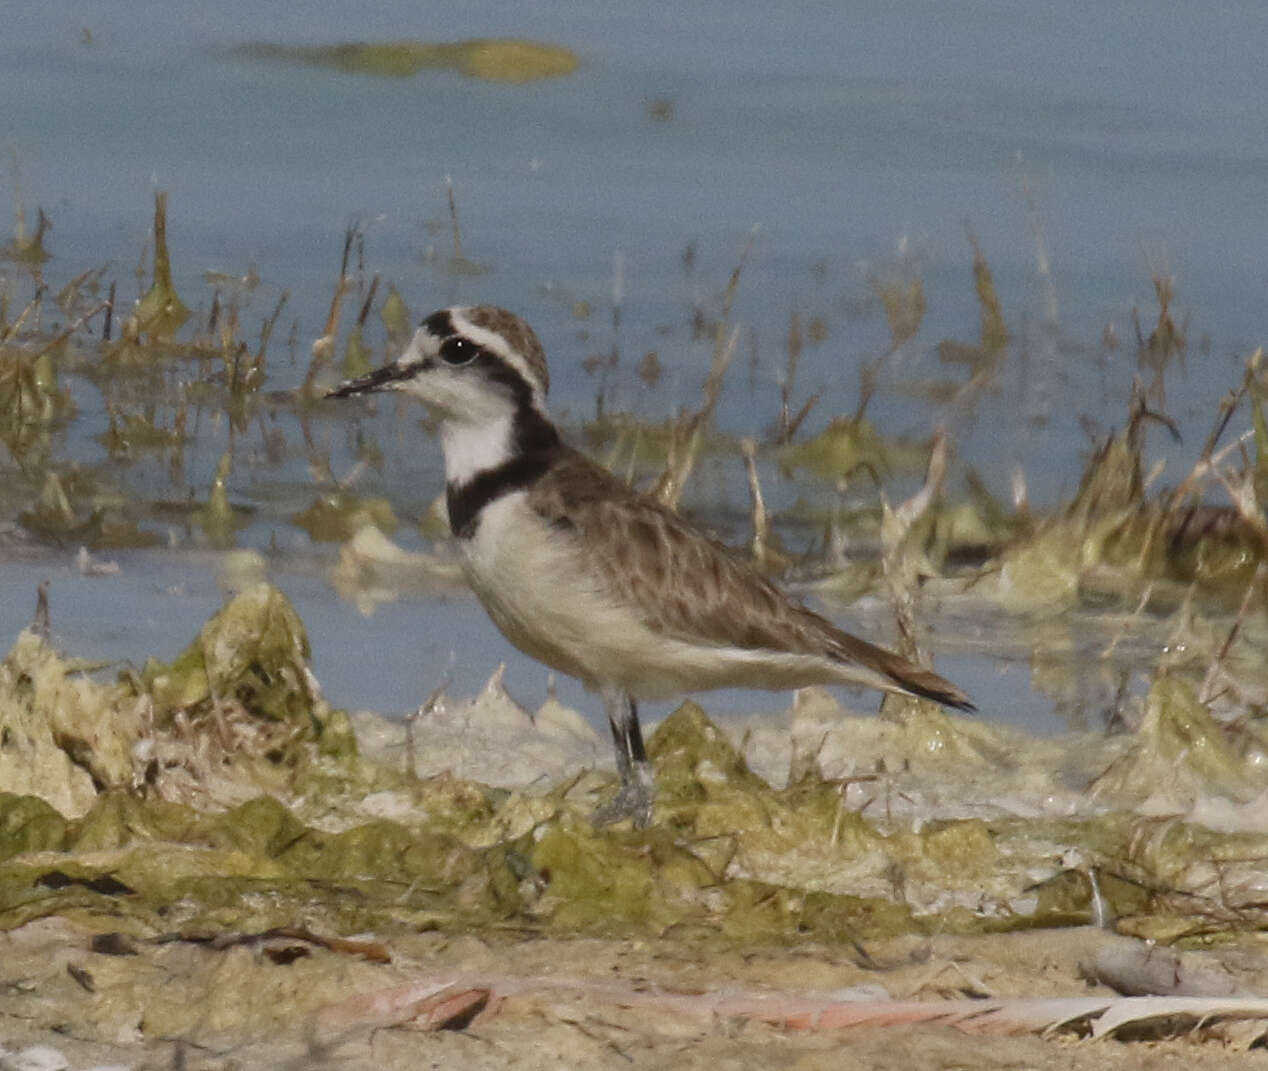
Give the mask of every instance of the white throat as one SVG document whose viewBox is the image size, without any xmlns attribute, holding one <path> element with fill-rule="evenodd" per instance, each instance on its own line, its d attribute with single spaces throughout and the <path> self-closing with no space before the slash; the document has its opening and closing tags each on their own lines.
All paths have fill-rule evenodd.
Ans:
<svg viewBox="0 0 1268 1071">
<path fill-rule="evenodd" d="M 452 485 L 463 485 L 482 472 L 494 468 L 513 458 L 513 413 L 509 412 L 495 420 L 483 420 L 477 423 L 449 419 L 442 423 L 439 433 L 445 460 L 446 480 Z"/>
</svg>

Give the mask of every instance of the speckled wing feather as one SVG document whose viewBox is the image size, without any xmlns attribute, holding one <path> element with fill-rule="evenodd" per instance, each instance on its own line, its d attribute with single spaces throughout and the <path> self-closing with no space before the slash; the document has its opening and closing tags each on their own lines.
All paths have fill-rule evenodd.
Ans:
<svg viewBox="0 0 1268 1071">
<path fill-rule="evenodd" d="M 617 600 L 640 607 L 645 623 L 668 638 L 753 650 L 787 651 L 870 668 L 893 681 L 900 689 L 963 709 L 973 709 L 968 697 L 951 683 L 897 655 L 844 632 L 782 593 L 730 550 L 648 496 L 642 495 L 575 450 L 561 446 L 545 475 L 530 489 L 530 506 L 556 526 L 573 529 L 594 573 L 605 577 Z"/>
</svg>

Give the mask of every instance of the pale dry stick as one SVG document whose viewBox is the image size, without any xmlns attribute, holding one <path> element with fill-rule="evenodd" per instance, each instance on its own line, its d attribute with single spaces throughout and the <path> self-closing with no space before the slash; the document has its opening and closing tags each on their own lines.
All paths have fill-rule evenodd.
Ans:
<svg viewBox="0 0 1268 1071">
<path fill-rule="evenodd" d="M 1112 931 L 1116 920 L 1114 915 L 1113 908 L 1103 894 L 1100 884 L 1097 867 L 1089 863 L 1086 868 L 1086 874 L 1088 878 L 1091 891 L 1092 923 L 1095 928 L 1103 930 Z"/>
<path fill-rule="evenodd" d="M 1010 472 L 1010 487 L 1013 506 L 1016 513 L 1023 518 L 1030 518 L 1030 505 L 1028 495 L 1028 486 L 1024 470 L 1020 465 L 1014 465 Z"/>
<path fill-rule="evenodd" d="M 26 319 L 39 305 L 46 290 L 45 285 L 40 285 L 31 299 L 26 305 L 13 323 L 0 339 L 0 344 L 6 344 L 15 337 L 24 324 Z"/>
<path fill-rule="evenodd" d="M 1261 549 L 1268 552 L 1268 521 L 1265 520 L 1255 487 L 1256 475 L 1247 461 L 1240 472 L 1232 473 L 1216 470 L 1215 476 L 1224 487 L 1240 517 L 1258 535 L 1261 545 Z"/>
<path fill-rule="evenodd" d="M 770 548 L 770 522 L 760 484 L 756 461 L 756 441 L 750 437 L 746 437 L 741 440 L 741 446 L 752 502 L 752 514 L 753 532 L 751 544 L 751 552 L 754 559 L 759 565 L 765 565 L 767 560 Z"/>
<path fill-rule="evenodd" d="M 675 509 L 681 498 L 685 484 L 693 466 L 705 423 L 712 415 L 719 401 L 723 379 L 733 358 L 739 335 L 739 326 L 734 326 L 724 342 L 722 331 L 717 331 L 711 367 L 704 388 L 705 402 L 693 415 L 680 417 L 674 428 L 665 468 L 650 493 L 663 504 Z M 721 323 L 726 324 L 730 318 L 742 273 L 759 229 L 755 225 L 729 278 L 723 296 Z"/>
<path fill-rule="evenodd" d="M 1233 450 L 1244 450 L 1244 443 L 1255 435 L 1253 429 L 1249 429 L 1219 451 L 1215 451 L 1215 446 L 1247 391 L 1247 384 L 1243 383 L 1238 389 L 1230 393 L 1221 404 L 1221 410 L 1199 457 L 1188 474 L 1168 497 L 1163 508 L 1163 517 L 1151 527 L 1149 535 L 1141 552 L 1142 561 L 1164 520 L 1175 514 L 1203 480 L 1213 474 L 1223 484 L 1240 516 L 1259 537 L 1268 550 L 1268 528 L 1259 512 L 1251 479 L 1245 479 L 1243 488 L 1236 490 L 1218 467 Z M 1152 483 L 1158 469 L 1149 476 Z"/>
<path fill-rule="evenodd" d="M 1145 475 L 1142 481 L 1141 488 L 1142 496 L 1159 479 L 1165 470 L 1166 466 L 1166 458 L 1158 458 L 1151 467 L 1149 472 Z"/>
<path fill-rule="evenodd" d="M 1102 661 L 1109 659 L 1115 652 L 1119 644 L 1127 632 L 1130 625 L 1139 620 L 1150 600 L 1154 589 L 1154 581 L 1151 580 L 1145 587 L 1136 607 L 1122 627 L 1115 634 L 1109 643 L 1101 653 L 1100 657 Z"/>
<path fill-rule="evenodd" d="M 1245 451 L 1245 444 L 1256 436 L 1253 429 L 1248 429 L 1216 453 L 1205 452 L 1170 498 L 1166 508 L 1168 512 L 1175 510 L 1201 480 L 1212 475 L 1222 484 L 1239 516 L 1259 540 L 1262 550 L 1268 551 L 1268 524 L 1265 520 L 1254 486 L 1254 473 L 1246 464 L 1241 474 L 1226 473 L 1219 468 L 1224 459 L 1235 450 Z"/>
<path fill-rule="evenodd" d="M 914 591 L 918 580 L 915 556 L 908 552 L 906 545 L 911 529 L 927 512 L 941 491 L 945 476 L 947 460 L 947 441 L 945 432 L 940 429 L 935 435 L 930 454 L 925 481 L 920 490 L 896 509 L 892 509 L 882 492 L 882 521 L 881 525 L 882 565 L 892 610 L 898 627 L 900 643 L 899 650 L 904 656 L 920 665 L 929 666 L 928 654 L 919 646 L 914 607 Z"/>
<path fill-rule="evenodd" d="M 1195 464 L 1189 475 L 1176 490 L 1175 494 L 1177 498 L 1189 489 L 1190 484 L 1198 482 L 1213 473 L 1218 476 L 1218 466 L 1234 451 L 1242 448 L 1244 444 L 1254 439 L 1254 429 L 1247 429 L 1234 440 L 1218 451 L 1199 459 Z"/>
<path fill-rule="evenodd" d="M 629 451 L 623 478 L 627 484 L 633 486 L 637 469 L 637 464 L 640 447 L 640 441 L 643 436 L 641 425 L 636 424 L 630 437 Z M 614 468 L 614 464 L 607 467 Z"/>
<path fill-rule="evenodd" d="M 99 313 L 109 309 L 109 303 L 103 300 L 92 309 L 82 315 L 64 329 L 51 341 L 41 348 L 40 353 L 49 351 L 60 345 L 72 336 Z"/>
<path fill-rule="evenodd" d="M 465 260 L 463 253 L 462 243 L 452 176 L 446 175 L 444 179 L 446 187 L 451 226 L 454 251 L 454 259 L 459 262 Z"/>
<path fill-rule="evenodd" d="M 1219 464 L 1230 450 L 1254 432 L 1246 433 L 1216 456 L 1215 447 L 1239 405 L 1249 390 L 1249 379 L 1245 380 L 1221 401 L 1220 411 L 1208 436 L 1198 460 L 1188 475 L 1170 496 L 1167 506 L 1168 511 L 1175 509 L 1187 496 L 1193 487 L 1208 474 L 1212 467 Z M 1248 369 L 1252 371 L 1257 367 L 1262 355 L 1262 349 L 1258 349 L 1247 362 Z"/>
<path fill-rule="evenodd" d="M 1056 289 L 1052 275 L 1047 241 L 1029 177 L 1025 176 L 1022 181 L 1022 189 L 1025 200 L 1032 240 L 1035 246 L 1036 270 L 1041 281 L 1044 293 L 1045 319 L 1047 324 L 1054 326 L 1059 323 L 1059 307 Z"/>
<path fill-rule="evenodd" d="M 675 509 L 680 500 L 687 480 L 693 467 L 705 426 L 715 410 L 720 398 L 722 384 L 727 370 L 733 358 L 740 331 L 738 325 L 732 331 L 725 344 L 716 350 L 704 388 L 705 401 L 694 413 L 681 417 L 675 426 L 666 467 L 652 491 L 652 495 L 665 505 Z"/>
<path fill-rule="evenodd" d="M 922 1023 L 951 1027 L 965 1034 L 1049 1034 L 1065 1028 L 1103 1038 L 1126 1026 L 1182 1020 L 1204 1022 L 1217 1018 L 1268 1021 L 1268 1000 L 1257 997 L 1221 996 L 1006 998 L 935 1000 L 851 1000 L 825 993 L 734 990 L 701 993 L 667 990 L 645 983 L 605 982 L 547 976 L 531 977 L 454 975 L 426 977 L 349 997 L 316 1013 L 312 1035 L 322 1039 L 346 1038 L 355 1032 L 411 1023 L 417 1029 L 434 1030 L 469 1021 L 475 1012 L 485 1022 L 519 1000 L 529 1007 L 579 1001 L 594 1011 L 605 1006 L 663 1015 L 678 1015 L 717 1026 L 736 1020 L 760 1023 L 791 1032 L 835 1031 L 855 1027 L 907 1027 Z"/>
<path fill-rule="evenodd" d="M 791 418 L 785 430 L 785 436 L 781 441 L 787 443 L 791 442 L 810 413 L 820 400 L 823 394 L 822 388 L 810 395 L 795 414 Z"/>
<path fill-rule="evenodd" d="M 1261 561 L 1247 586 L 1234 621 L 1223 643 L 1208 668 L 1199 692 L 1199 702 L 1207 706 L 1218 694 L 1214 689 L 1216 680 L 1223 670 L 1223 665 L 1232 646 L 1240 632 L 1250 605 L 1251 600 L 1256 591 L 1262 584 L 1266 576 L 1265 563 Z"/>
<path fill-rule="evenodd" d="M 346 229 L 339 277 L 333 293 L 323 334 L 312 343 L 311 352 L 313 359 L 301 390 L 303 397 L 311 397 L 313 381 L 324 366 L 333 357 L 342 311 L 343 302 L 351 283 L 348 270 L 350 257 L 358 231 L 357 225 L 353 224 Z"/>
</svg>

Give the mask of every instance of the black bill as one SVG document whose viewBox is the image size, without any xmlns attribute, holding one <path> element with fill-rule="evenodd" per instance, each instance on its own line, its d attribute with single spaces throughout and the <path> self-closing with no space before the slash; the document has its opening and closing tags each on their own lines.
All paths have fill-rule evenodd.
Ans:
<svg viewBox="0 0 1268 1071">
<path fill-rule="evenodd" d="M 339 398 L 388 389 L 393 382 L 410 378 L 419 369 L 417 364 L 405 364 L 395 362 L 377 369 L 365 376 L 343 382 L 324 396 L 328 398 Z"/>
</svg>

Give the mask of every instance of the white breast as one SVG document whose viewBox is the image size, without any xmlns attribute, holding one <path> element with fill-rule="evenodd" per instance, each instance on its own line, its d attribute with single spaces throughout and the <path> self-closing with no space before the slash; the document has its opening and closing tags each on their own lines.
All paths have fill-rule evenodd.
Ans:
<svg viewBox="0 0 1268 1071">
<path fill-rule="evenodd" d="M 494 500 L 482 511 L 475 534 L 462 544 L 467 579 L 497 626 L 517 647 L 548 665 L 577 677 L 593 688 L 610 678 L 602 667 L 612 648 L 640 627 L 627 610 L 615 605 L 605 592 L 603 583 L 584 569 L 569 532 L 550 526 L 528 507 L 525 492 L 515 492 Z"/>
</svg>

